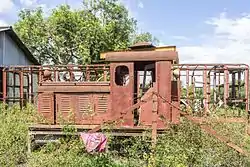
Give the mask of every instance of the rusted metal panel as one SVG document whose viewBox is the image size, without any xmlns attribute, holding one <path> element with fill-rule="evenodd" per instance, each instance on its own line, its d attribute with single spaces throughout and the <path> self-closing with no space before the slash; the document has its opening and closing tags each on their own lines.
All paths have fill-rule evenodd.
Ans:
<svg viewBox="0 0 250 167">
<path fill-rule="evenodd" d="M 126 62 L 143 61 L 167 61 L 178 60 L 178 53 L 174 51 L 146 51 L 148 52 L 140 51 L 131 51 L 127 52 L 112 52 L 106 53 L 106 61 L 115 62 Z"/>
<path fill-rule="evenodd" d="M 170 105 L 164 101 L 162 98 L 169 102 L 171 102 L 171 84 L 172 66 L 170 61 L 160 61 L 156 62 L 156 75 L 157 73 L 156 82 L 157 86 L 156 90 L 158 94 L 162 97 L 158 99 L 158 103 L 159 105 L 158 114 L 161 119 L 158 119 L 158 127 L 164 127 L 166 122 L 168 122 L 172 120 L 171 116 L 171 112 Z"/>
<path fill-rule="evenodd" d="M 95 108 L 93 107 L 95 107 L 94 103 L 93 94 L 81 94 L 83 95 L 78 95 L 77 100 L 78 106 L 78 110 L 80 114 L 89 114 L 94 113 Z"/>
<path fill-rule="evenodd" d="M 97 105 L 96 110 L 97 113 L 103 113 L 108 112 L 109 108 L 109 94 L 97 94 L 95 98 L 96 98 Z"/>
<path fill-rule="evenodd" d="M 150 127 L 152 124 L 152 115 L 153 117 L 152 108 L 153 103 L 152 99 L 146 103 L 142 104 L 141 103 L 140 109 L 139 122 L 139 126 L 145 126 Z"/>
<path fill-rule="evenodd" d="M 111 101 L 112 117 L 114 118 L 118 118 L 125 113 L 123 125 L 129 126 L 133 126 L 134 125 L 132 112 L 124 113 L 122 112 L 126 109 L 132 106 L 134 102 L 134 63 L 132 62 L 130 63 L 111 63 L 110 68 L 111 66 L 111 77 L 112 79 L 110 85 L 111 83 Z M 119 86 L 117 83 L 119 78 L 122 79 L 126 79 L 126 77 L 129 77 L 127 81 L 124 86 L 122 82 Z M 124 75 L 118 76 L 118 69 L 120 68 L 122 74 L 122 68 L 123 66 L 126 73 L 127 71 L 126 75 L 124 72 Z"/>
<path fill-rule="evenodd" d="M 153 105 L 153 99 L 151 98 L 150 100 L 145 103 L 141 104 L 140 108 L 139 121 L 139 125 L 142 126 L 151 126 L 153 121 L 152 119 L 153 117 L 152 107 Z M 156 90 L 156 86 L 154 83 L 153 87 L 152 87 L 145 93 L 141 99 L 142 100 L 148 99 Z"/>
<path fill-rule="evenodd" d="M 76 97 L 78 98 L 77 105 L 78 108 L 77 113 L 77 120 L 78 124 L 100 124 L 105 121 L 109 119 L 110 113 L 109 102 L 108 104 L 109 98 L 109 94 L 107 93 L 103 94 L 99 93 L 94 93 L 96 94 L 88 94 Z"/>
<path fill-rule="evenodd" d="M 171 83 L 171 98 L 172 102 L 171 111 L 171 119 L 173 124 L 179 124 L 180 122 L 180 112 L 178 107 L 180 106 L 180 81 L 178 80 L 176 81 L 171 81 L 172 85 Z"/>
<path fill-rule="evenodd" d="M 110 86 L 108 85 L 99 85 L 97 84 L 92 86 L 84 85 L 76 85 L 68 86 L 61 84 L 54 84 L 56 85 L 44 86 L 39 86 L 38 91 L 39 92 L 52 92 L 50 91 L 57 93 L 67 92 L 69 93 L 76 92 L 74 93 L 80 92 L 93 93 L 104 92 L 102 93 L 108 92 L 106 93 L 110 92 Z"/>
<path fill-rule="evenodd" d="M 40 93 L 38 96 L 38 113 L 39 113 L 48 121 L 53 124 L 54 122 L 54 116 L 55 118 L 54 111 L 54 93 L 52 92 L 48 93 L 49 92 L 45 93 Z"/>
<path fill-rule="evenodd" d="M 109 93 L 69 93 L 71 94 L 67 93 L 62 94 L 62 93 L 56 95 L 57 101 L 56 100 L 57 106 L 57 121 L 59 124 L 60 120 L 75 122 L 73 123 L 81 125 L 94 124 L 99 124 L 108 119 L 108 117 L 110 110 L 108 100 L 109 102 Z"/>
<path fill-rule="evenodd" d="M 74 113 L 75 115 L 75 108 L 74 104 L 75 100 L 74 96 L 70 94 L 56 94 L 56 122 L 60 124 L 60 123 L 69 122 L 74 122 L 75 120 Z"/>
<path fill-rule="evenodd" d="M 158 101 L 159 99 L 156 94 L 153 94 L 152 101 L 153 99 L 152 108 L 152 118 L 153 116 L 152 121 L 152 147 L 155 148 L 157 141 L 157 128 L 158 116 L 159 118 L 158 112 L 157 114 L 159 108 L 158 107 Z"/>
</svg>

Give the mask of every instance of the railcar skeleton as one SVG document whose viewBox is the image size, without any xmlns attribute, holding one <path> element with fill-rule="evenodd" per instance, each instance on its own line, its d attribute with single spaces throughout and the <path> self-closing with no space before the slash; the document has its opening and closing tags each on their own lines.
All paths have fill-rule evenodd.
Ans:
<svg viewBox="0 0 250 167">
<path fill-rule="evenodd" d="M 39 123 L 30 127 L 32 134 L 44 136 L 46 134 L 59 134 L 65 121 L 69 121 L 77 127 L 80 132 L 82 128 L 91 132 L 100 130 L 102 125 L 109 122 L 116 121 L 116 125 L 115 129 L 128 135 L 134 135 L 144 130 L 149 128 L 153 129 L 152 136 L 156 137 L 157 132 L 168 128 L 169 124 L 180 124 L 180 116 L 184 116 L 198 124 L 205 121 L 205 116 L 212 112 L 216 112 L 217 107 L 226 107 L 229 105 L 234 105 L 245 109 L 248 114 L 249 102 L 248 96 L 249 92 L 249 69 L 248 65 L 242 64 L 179 64 L 178 52 L 175 47 L 155 47 L 146 43 L 138 45 L 132 46 L 129 50 L 125 51 L 103 53 L 101 56 L 109 64 L 77 65 L 39 66 L 18 66 L 2 67 L 2 93 L 1 98 L 3 102 L 10 104 L 18 102 L 22 108 L 28 102 L 36 103 L 38 112 L 47 120 L 47 125 Z M 223 118 L 219 121 L 230 122 L 242 122 L 247 123 L 247 119 L 237 118 Z M 208 127 L 202 126 L 202 128 L 222 141 L 226 142 Z M 230 146 L 243 153 L 244 151 L 231 143 Z M 193 113 L 183 112 L 183 105 L 186 111 L 190 111 Z"/>
</svg>

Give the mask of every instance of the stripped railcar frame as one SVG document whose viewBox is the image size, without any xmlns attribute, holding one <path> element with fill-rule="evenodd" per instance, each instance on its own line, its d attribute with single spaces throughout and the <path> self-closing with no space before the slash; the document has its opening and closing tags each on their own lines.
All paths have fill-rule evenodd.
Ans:
<svg viewBox="0 0 250 167">
<path fill-rule="evenodd" d="M 46 120 L 49 126 L 45 127 L 40 121 L 35 125 L 30 127 L 33 135 L 49 133 L 58 134 L 53 129 L 67 122 L 90 132 L 94 132 L 100 130 L 105 123 L 115 122 L 114 129 L 118 130 L 122 128 L 125 133 L 131 131 L 132 129 L 141 131 L 150 128 L 152 129 L 152 136 L 155 144 L 157 131 L 167 129 L 170 124 L 179 124 L 181 115 L 197 124 L 203 124 L 206 120 L 206 116 L 221 107 L 225 108 L 231 105 L 241 108 L 244 108 L 247 114 L 249 110 L 249 65 L 241 64 L 179 64 L 178 52 L 173 47 L 159 48 L 148 45 L 148 48 L 134 47 L 129 51 L 108 52 L 101 55 L 110 64 L 82 65 L 59 65 L 29 66 L 18 66 L 2 67 L 2 101 L 8 104 L 15 102 L 19 103 L 21 107 L 25 106 L 27 102 L 35 103 L 38 111 Z M 248 123 L 247 118 L 243 119 L 232 117 L 230 118 L 221 118 L 217 121 L 245 123 Z M 219 136 L 207 126 L 201 125 L 201 128 L 213 135 L 223 142 L 228 141 Z M 244 153 L 235 145 L 231 143 L 229 145 L 238 151 Z"/>
</svg>

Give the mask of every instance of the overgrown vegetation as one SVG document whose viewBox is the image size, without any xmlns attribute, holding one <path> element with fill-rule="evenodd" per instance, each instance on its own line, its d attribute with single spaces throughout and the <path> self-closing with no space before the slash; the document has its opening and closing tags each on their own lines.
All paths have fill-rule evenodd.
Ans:
<svg viewBox="0 0 250 167">
<path fill-rule="evenodd" d="M 82 0 L 82 4 L 78 10 L 73 9 L 68 5 L 61 5 L 46 13 L 43 8 L 37 8 L 33 10 L 29 9 L 24 9 L 19 12 L 19 20 L 15 23 L 14 28 L 18 35 L 41 64 L 77 64 L 88 64 L 99 59 L 100 52 L 113 51 L 115 50 L 126 49 L 132 44 L 143 41 L 144 42 L 154 42 L 156 45 L 159 41 L 149 33 L 137 32 L 137 22 L 135 18 L 129 16 L 129 12 L 119 0 Z"/>
<path fill-rule="evenodd" d="M 219 141 L 213 137 L 208 135 L 202 131 L 194 124 L 184 119 L 182 120 L 182 124 L 174 126 L 157 138 L 158 142 L 154 153 L 151 148 L 151 139 L 146 134 L 141 137 L 135 137 L 123 139 L 112 137 L 108 135 L 108 145 L 107 152 L 91 154 L 86 153 L 83 143 L 79 138 L 67 138 L 56 144 L 49 144 L 33 152 L 28 157 L 27 152 L 27 143 L 28 125 L 33 122 L 37 121 L 38 117 L 33 107 L 29 104 L 27 108 L 21 109 L 17 106 L 7 109 L 1 105 L 0 122 L 0 166 L 15 166 L 19 164 L 24 164 L 31 167 L 42 166 L 91 166 L 95 167 L 102 166 L 123 167 L 150 166 L 171 166 L 175 167 L 198 166 L 244 166 L 250 166 L 249 158 L 243 156 Z M 211 122 L 212 126 L 226 135 L 238 143 L 243 145 L 248 150 L 250 150 L 249 138 L 244 133 L 244 125 L 234 124 L 216 124 Z M 65 128 L 65 132 L 74 130 L 69 126 Z M 215 115 L 212 119 L 216 119 Z"/>
</svg>

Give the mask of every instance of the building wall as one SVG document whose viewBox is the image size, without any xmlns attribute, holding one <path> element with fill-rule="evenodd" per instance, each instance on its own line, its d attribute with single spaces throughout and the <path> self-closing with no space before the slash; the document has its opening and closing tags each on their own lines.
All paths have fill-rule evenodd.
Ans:
<svg viewBox="0 0 250 167">
<path fill-rule="evenodd" d="M 3 36 L 4 33 L 0 33 L 0 65 L 3 64 L 3 46 L 4 36 L 3 38 L 4 34 Z"/>
<path fill-rule="evenodd" d="M 0 37 L 2 41 L 2 49 L 5 50 L 1 52 L 4 54 L 0 55 L 2 59 L 2 62 L 0 58 L 0 61 L 1 65 L 32 65 L 32 63 L 30 62 L 22 51 L 16 44 L 7 34 L 3 32 L 4 33 L 0 33 L 1 35 Z"/>
</svg>

